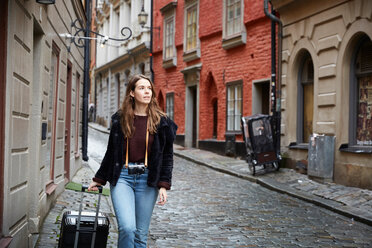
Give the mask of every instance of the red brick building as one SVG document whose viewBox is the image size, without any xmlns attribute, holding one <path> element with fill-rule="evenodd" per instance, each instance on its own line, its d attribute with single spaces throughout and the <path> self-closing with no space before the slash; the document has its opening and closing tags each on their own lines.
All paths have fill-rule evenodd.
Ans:
<svg viewBox="0 0 372 248">
<path fill-rule="evenodd" d="M 226 137 L 237 141 L 236 150 L 231 150 L 233 154 L 240 155 L 244 154 L 241 140 L 240 117 L 260 113 L 269 113 L 270 109 L 271 28 L 270 21 L 265 15 L 263 9 L 263 0 L 225 0 L 221 1 L 203 0 L 159 0 L 154 2 L 153 41 L 153 60 L 154 80 L 158 94 L 159 102 L 169 116 L 175 120 L 179 127 L 177 134 L 177 143 L 189 147 L 197 147 L 225 153 L 227 147 L 234 143 L 226 142 Z"/>
</svg>

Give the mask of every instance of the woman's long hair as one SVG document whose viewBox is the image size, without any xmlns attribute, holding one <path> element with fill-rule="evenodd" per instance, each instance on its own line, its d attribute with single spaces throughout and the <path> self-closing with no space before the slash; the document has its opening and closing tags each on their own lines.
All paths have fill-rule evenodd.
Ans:
<svg viewBox="0 0 372 248">
<path fill-rule="evenodd" d="M 131 138 L 135 130 L 134 124 L 134 119 L 135 101 L 134 97 L 130 96 L 130 92 L 135 90 L 136 84 L 140 79 L 145 79 L 149 81 L 151 85 L 152 97 L 147 109 L 147 114 L 148 118 L 147 125 L 149 132 L 152 134 L 156 133 L 157 126 L 160 122 L 161 117 L 166 115 L 160 108 L 157 100 L 156 95 L 153 84 L 149 78 L 143 75 L 134 75 L 129 81 L 127 86 L 124 100 L 120 109 L 121 114 L 120 121 L 123 133 L 125 138 Z"/>
</svg>

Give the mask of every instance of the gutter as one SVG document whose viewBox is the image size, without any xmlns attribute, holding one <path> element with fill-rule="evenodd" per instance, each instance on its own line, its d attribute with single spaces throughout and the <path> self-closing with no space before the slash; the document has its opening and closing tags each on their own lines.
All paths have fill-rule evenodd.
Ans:
<svg viewBox="0 0 372 248">
<path fill-rule="evenodd" d="M 281 77 L 282 45 L 282 34 L 283 26 L 281 20 L 276 16 L 271 4 L 272 13 L 270 13 L 268 9 L 268 4 L 269 0 L 264 0 L 264 11 L 265 15 L 271 19 L 271 54 L 272 52 L 271 61 L 271 84 L 272 89 L 271 98 L 271 106 L 274 119 L 274 131 L 276 146 L 276 152 L 280 157 L 280 153 L 281 123 Z M 278 60 L 277 64 L 276 63 L 276 22 L 278 25 Z M 276 65 L 277 65 L 278 71 L 278 74 L 276 74 Z"/>
</svg>

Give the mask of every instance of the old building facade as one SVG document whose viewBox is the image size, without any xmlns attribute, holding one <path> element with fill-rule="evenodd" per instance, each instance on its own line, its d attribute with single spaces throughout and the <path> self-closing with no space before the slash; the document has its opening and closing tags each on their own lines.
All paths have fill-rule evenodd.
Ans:
<svg viewBox="0 0 372 248">
<path fill-rule="evenodd" d="M 279 12 L 283 25 L 282 73 L 282 151 L 292 165 L 300 160 L 306 160 L 308 156 L 309 135 L 313 133 L 335 136 L 335 153 L 328 156 L 334 156 L 334 173 L 333 180 L 337 183 L 353 186 L 372 189 L 372 95 L 372 2 L 368 0 L 294 1 L 272 0 L 274 9 Z"/>
<path fill-rule="evenodd" d="M 154 60 L 155 82 L 158 92 L 159 103 L 167 113 L 179 126 L 177 134 L 177 143 L 189 147 L 197 147 L 214 151 L 221 153 L 241 156 L 245 155 L 240 126 L 240 120 L 242 116 L 260 113 L 270 114 L 270 82 L 271 34 L 270 19 L 264 15 L 262 1 L 237 0 L 233 1 L 211 1 L 189 0 L 181 1 L 161 0 L 154 3 L 154 27 L 160 27 L 160 31 L 154 29 Z"/>
<path fill-rule="evenodd" d="M 84 26 L 85 16 L 83 3 L 79 0 L 57 1 L 52 5 L 42 5 L 35 1 L 19 0 L 8 0 L 3 3 L 0 22 L 1 80 L 1 128 L 0 139 L 1 149 L 0 176 L 0 239 L 1 247 L 31 247 L 35 245 L 42 222 L 56 198 L 64 189 L 65 185 L 81 166 L 81 120 L 84 53 L 82 48 L 76 48 L 64 34 L 71 33 L 71 23 L 77 19 L 81 20 L 80 26 Z"/>
<path fill-rule="evenodd" d="M 121 34 L 122 27 L 130 28 L 132 34 L 130 38 L 124 41 L 109 40 L 106 42 L 98 38 L 96 48 L 96 65 L 94 69 L 94 80 L 92 85 L 94 94 L 91 98 L 95 104 L 95 122 L 109 128 L 111 115 L 117 111 L 123 99 L 128 81 L 132 75 L 141 73 L 150 77 L 149 57 L 150 39 L 150 31 L 147 24 L 142 28 L 139 22 L 138 15 L 142 9 L 149 15 L 148 24 L 151 15 L 150 6 L 151 0 L 138 1 L 122 0 L 110 0 L 108 1 L 98 1 L 95 25 L 96 23 L 97 32 L 110 38 L 125 39 Z M 128 34 L 126 30 L 123 34 Z"/>
</svg>

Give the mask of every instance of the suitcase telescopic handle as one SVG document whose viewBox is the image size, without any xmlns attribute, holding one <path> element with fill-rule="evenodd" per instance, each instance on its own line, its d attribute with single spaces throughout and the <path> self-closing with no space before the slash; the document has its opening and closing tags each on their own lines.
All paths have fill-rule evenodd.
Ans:
<svg viewBox="0 0 372 248">
<path fill-rule="evenodd" d="M 87 192 L 89 187 L 88 185 L 82 185 L 82 192 Z M 97 187 L 100 194 L 102 194 L 103 190 L 103 187 L 102 186 L 98 186 L 97 184 L 96 188 Z"/>
<path fill-rule="evenodd" d="M 84 197 L 84 193 L 87 192 L 88 188 L 88 186 L 86 185 L 82 185 L 82 191 L 81 198 L 79 206 L 79 211 L 77 223 L 76 233 L 75 235 L 74 248 L 76 248 L 78 247 L 78 243 L 80 230 L 80 225 L 82 209 L 82 202 Z M 101 196 L 103 191 L 103 187 L 101 186 L 97 186 L 97 187 L 99 191 L 98 198 L 98 202 L 96 208 L 95 217 L 95 221 L 92 236 L 91 248 L 94 248 L 95 246 L 96 233 L 98 224 L 98 215 L 100 206 Z"/>
</svg>

